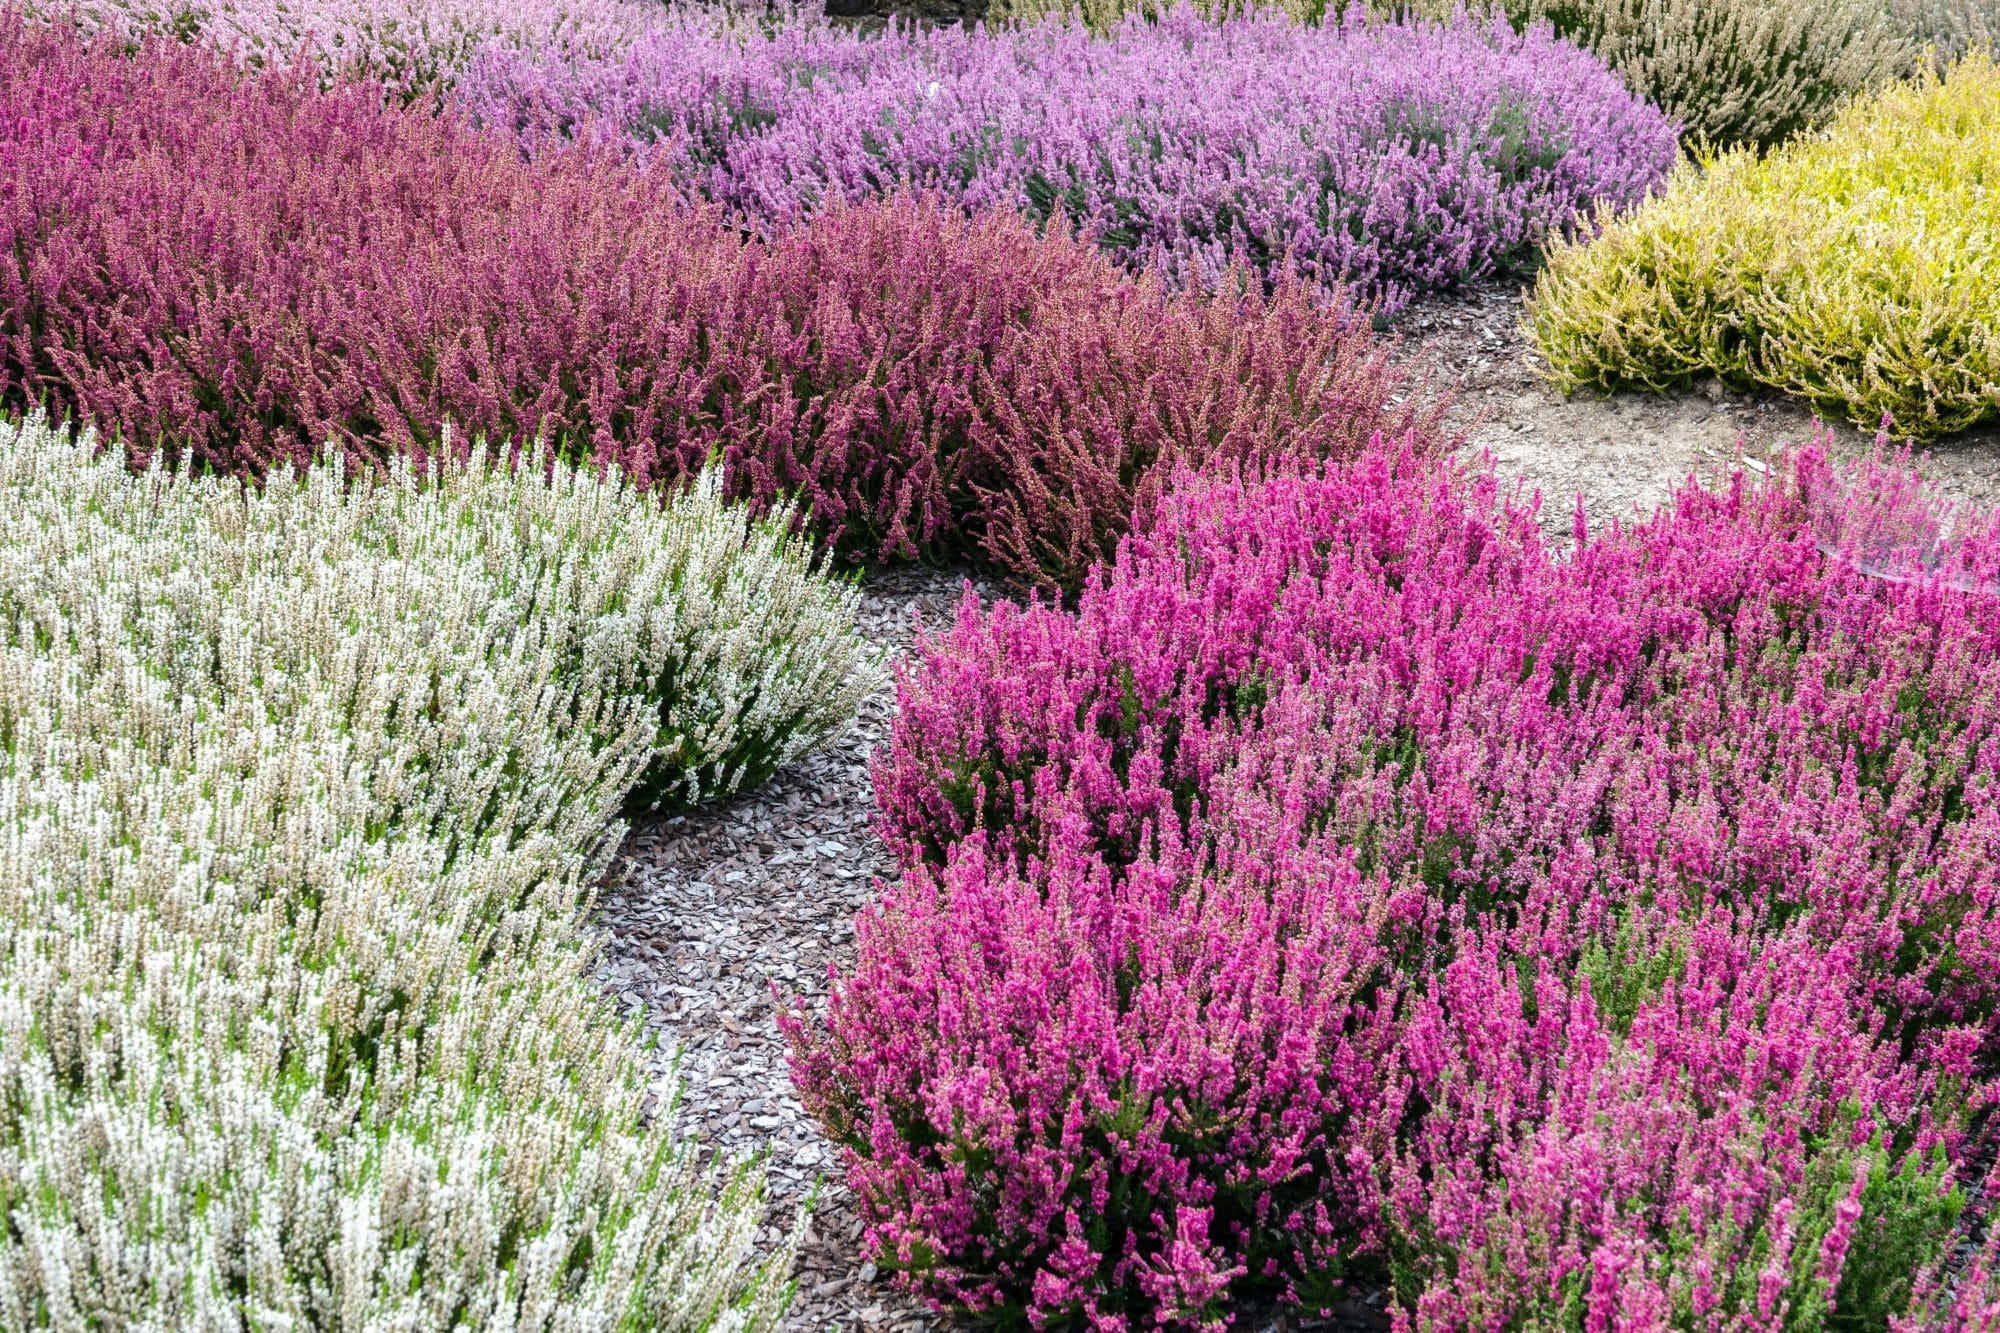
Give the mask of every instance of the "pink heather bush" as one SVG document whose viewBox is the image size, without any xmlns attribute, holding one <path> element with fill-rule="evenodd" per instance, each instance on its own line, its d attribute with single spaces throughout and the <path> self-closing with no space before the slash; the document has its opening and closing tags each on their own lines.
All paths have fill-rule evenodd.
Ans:
<svg viewBox="0 0 2000 1333">
<path fill-rule="evenodd" d="M 1348 1280 L 1390 1283 L 1403 1328 L 1747 1329 L 1931 1327 L 1960 1299 L 1946 1261 L 1963 1197 L 1952 1184 L 1971 1116 L 1990 1099 L 2000 1027 L 2000 526 L 1949 518 L 1891 467 L 1842 478 L 1812 451 L 1772 483 L 1713 494 L 1691 486 L 1654 520 L 1587 536 L 1559 560 L 1526 511 L 1477 479 L 1388 446 L 1320 475 L 1188 475 L 1084 589 L 1076 612 L 967 603 L 903 676 L 894 739 L 875 772 L 882 827 L 904 874 L 857 924 L 858 960 L 820 1021 L 792 1021 L 797 1084 L 844 1150 L 872 1255 L 934 1301 L 1103 1328 L 1215 1323 L 1227 1298 L 1264 1290 L 1318 1309 Z"/>
<path fill-rule="evenodd" d="M 46 21 L 71 24 L 88 35 L 102 35 L 136 45 L 156 36 L 206 42 L 256 67 L 288 67 L 303 56 L 318 68 L 325 81 L 354 76 L 378 82 L 398 100 L 438 102 L 483 47 L 530 50 L 539 57 L 610 58 L 664 17 L 661 0 L 11 0 L 15 6 Z"/>
<path fill-rule="evenodd" d="M 675 480 L 719 455 L 732 497 L 799 497 L 837 547 L 860 558 L 974 557 L 1049 583 L 1075 583 L 1153 492 L 1158 461 L 1351 454 L 1377 429 L 1432 431 L 1433 409 L 1417 406 L 1367 330 L 1304 284 L 1235 283 L 1210 300 L 1126 277 L 1084 245 L 1004 215 L 974 218 L 910 196 L 837 210 L 773 242 L 749 241 L 613 155 L 571 151 L 524 163 L 511 145 L 472 132 L 455 119 L 384 107 L 376 94 L 347 84 L 322 94 L 302 70 L 246 73 L 203 49 L 151 43 L 133 57 L 9 18 L 0 24 L 0 337 L 0 404 L 79 413 L 126 440 L 138 461 L 159 441 L 221 471 L 253 476 L 332 439 L 362 458 L 436 449 L 452 424 L 461 440 L 550 438 L 567 457 L 617 465 L 642 485 Z"/>
<path fill-rule="evenodd" d="M 516 131 L 530 149 L 606 131 L 760 229 L 785 226 L 836 199 L 865 199 L 916 183 L 973 208 L 1017 207 L 1040 219 L 1062 213 L 1119 260 L 1151 266 L 1174 282 L 1212 285 L 1236 262 L 1273 270 L 1289 255 L 1301 273 L 1395 303 L 1410 291 L 1447 286 L 1532 262 L 1539 244 L 1595 204 L 1635 203 L 1675 161 L 1676 131 L 1593 56 L 1540 30 L 1517 36 L 1504 25 L 1364 22 L 1357 5 L 1351 22 L 1304 26 L 1275 14 L 1211 22 L 1185 7 L 1156 24 L 1134 17 L 1104 38 L 1063 22 L 1010 31 L 896 28 L 875 36 L 806 21 L 766 31 L 699 18 L 663 24 L 603 59 L 528 48 L 484 51 L 459 90 L 479 118 Z"/>
</svg>

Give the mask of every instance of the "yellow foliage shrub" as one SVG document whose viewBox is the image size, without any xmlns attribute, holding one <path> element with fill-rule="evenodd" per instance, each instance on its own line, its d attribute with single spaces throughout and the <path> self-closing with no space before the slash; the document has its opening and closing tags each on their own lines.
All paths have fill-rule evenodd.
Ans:
<svg viewBox="0 0 2000 1333">
<path fill-rule="evenodd" d="M 1611 220 L 1594 240 L 1554 243 L 1528 305 L 1528 327 L 1561 390 L 1669 389 L 1712 374 L 1731 384 L 1760 383 L 1805 398 L 1820 410 L 1873 429 L 1887 413 L 1897 436 L 1927 440 L 2000 416 L 2000 69 L 1984 54 L 1974 52 L 1942 76 L 1923 74 L 1848 109 L 1822 134 L 1793 142 L 1767 157 L 1736 151 L 1683 166 L 1660 194 L 1627 217 Z"/>
</svg>

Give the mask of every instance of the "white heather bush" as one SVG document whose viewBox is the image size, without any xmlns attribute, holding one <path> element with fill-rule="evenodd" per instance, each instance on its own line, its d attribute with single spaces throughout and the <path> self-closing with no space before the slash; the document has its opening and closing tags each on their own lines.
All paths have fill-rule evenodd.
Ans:
<svg viewBox="0 0 2000 1333">
<path fill-rule="evenodd" d="M 81 1329 L 766 1330 L 783 1310 L 787 1254 L 760 1268 L 746 1258 L 763 1204 L 754 1170 L 711 1175 L 682 1140 L 642 1121 L 645 1055 L 592 980 L 580 915 L 616 841 L 618 803 L 658 756 L 661 708 L 651 689 L 679 661 L 713 693 L 691 715 L 727 717 L 758 635 L 795 663 L 847 663 L 849 673 L 803 683 L 846 698 L 872 667 L 851 644 L 850 591 L 809 582 L 801 553 L 697 492 L 665 507 L 566 469 L 514 477 L 479 460 L 428 483 L 405 472 L 355 484 L 332 466 L 272 477 L 264 491 L 155 471 L 134 478 L 117 459 L 34 422 L 0 428 L 0 1215 L 0 1327 Z M 752 586 L 791 611 L 745 612 Z M 690 649 L 713 630 L 729 647 Z"/>
<path fill-rule="evenodd" d="M 327 78 L 346 73 L 376 79 L 404 100 L 440 99 L 485 43 L 599 56 L 617 51 L 658 20 L 662 7 L 656 0 L 11 0 L 31 16 L 137 41 L 155 35 L 206 40 L 232 50 L 252 65 L 283 65 L 308 52 Z"/>
<path fill-rule="evenodd" d="M 638 673 L 633 683 L 656 699 L 658 724 L 650 761 L 634 793 L 644 804 L 691 804 L 755 786 L 789 763 L 845 732 L 879 675 L 880 657 L 854 632 L 859 590 L 818 570 L 788 508 L 757 520 L 721 499 L 722 468 L 711 468 L 665 509 L 609 486 L 602 489 L 603 502 L 585 511 L 535 516 L 580 549 L 635 563 L 633 591 L 618 599 L 639 638 L 621 647 Z"/>
<path fill-rule="evenodd" d="M 1908 32 L 1919 49 L 1933 49 L 1940 63 L 1946 63 L 1973 48 L 1991 49 L 2000 38 L 2000 0 L 1889 0 L 1890 11 L 1904 31 Z"/>
</svg>

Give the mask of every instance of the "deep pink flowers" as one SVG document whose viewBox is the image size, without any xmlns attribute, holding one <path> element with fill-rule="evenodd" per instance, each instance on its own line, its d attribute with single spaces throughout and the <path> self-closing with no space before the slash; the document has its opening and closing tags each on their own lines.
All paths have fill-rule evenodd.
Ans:
<svg viewBox="0 0 2000 1333">
<path fill-rule="evenodd" d="M 1389 1283 L 1414 1327 L 1798 1327 L 1833 1311 L 1856 1328 L 1942 1315 L 1927 1296 L 1962 1203 L 1949 1186 L 1971 1112 L 1989 1097 L 2000 972 L 2000 540 L 1989 525 L 1952 540 L 1930 504 L 1884 467 L 1851 488 L 1813 452 L 1772 484 L 1713 495 L 1692 486 L 1652 521 L 1586 537 L 1567 559 L 1546 550 L 1529 515 L 1482 483 L 1388 446 L 1322 476 L 1188 476 L 1069 613 L 968 605 L 903 678 L 897 731 L 876 775 L 883 828 L 906 870 L 857 931 L 861 957 L 820 1025 L 795 1024 L 799 1083 L 849 1152 L 849 1177 L 870 1217 L 869 1247 L 934 1298 L 1113 1327 L 1212 1320 L 1220 1292 L 1265 1288 L 1316 1307 L 1344 1276 Z"/>
</svg>

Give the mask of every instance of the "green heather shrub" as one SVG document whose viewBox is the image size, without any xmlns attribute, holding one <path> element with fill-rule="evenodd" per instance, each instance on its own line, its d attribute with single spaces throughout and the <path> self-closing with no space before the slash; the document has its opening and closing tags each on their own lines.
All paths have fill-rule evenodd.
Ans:
<svg viewBox="0 0 2000 1333">
<path fill-rule="evenodd" d="M 747 1256 L 764 1207 L 754 1167 L 711 1173 L 681 1137 L 643 1120 L 647 1059 L 593 980 L 580 914 L 621 833 L 614 816 L 635 780 L 661 766 L 661 698 L 725 732 L 732 687 L 711 663 L 685 703 L 670 663 L 702 660 L 717 549 L 735 553 L 730 587 L 778 588 L 790 609 L 722 632 L 778 651 L 762 685 L 847 698 L 873 667 L 852 644 L 851 591 L 809 581 L 803 556 L 698 492 L 661 506 L 610 481 L 563 469 L 507 471 L 478 456 L 429 477 L 344 478 L 338 465 L 275 473 L 263 489 L 154 468 L 134 477 L 117 453 L 34 422 L 0 428 L 0 1207 L 0 1328 L 768 1330 L 783 1312 L 789 1254 L 755 1265 Z"/>
<path fill-rule="evenodd" d="M 1876 0 L 1564 0 L 1502 0 L 1509 19 L 1518 24 L 1549 20 L 1559 33 L 1593 50 L 1624 77 L 1628 86 L 1679 121 L 1689 142 L 1719 146 L 1773 146 L 1828 119 L 1853 97 L 1888 82 L 1908 67 L 1912 43 Z"/>
<path fill-rule="evenodd" d="M 1528 326 L 1561 390 L 1672 389 L 1711 375 L 1733 385 L 1760 383 L 1806 398 L 1821 410 L 1873 429 L 1887 413 L 1898 437 L 1925 439 L 1951 434 L 2000 415 L 2000 113 L 2000 72 L 1989 57 L 1975 51 L 1942 76 L 1925 73 L 1848 110 L 1822 135 L 1795 142 L 1764 159 L 1736 151 L 1685 167 L 1633 215 L 1609 221 L 1595 241 L 1553 244 L 1528 306 Z"/>
</svg>

